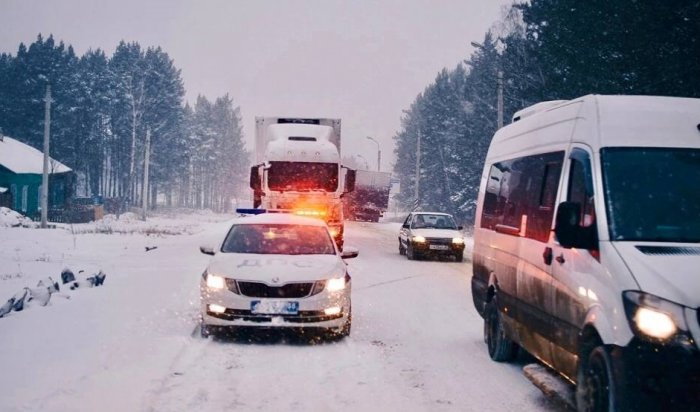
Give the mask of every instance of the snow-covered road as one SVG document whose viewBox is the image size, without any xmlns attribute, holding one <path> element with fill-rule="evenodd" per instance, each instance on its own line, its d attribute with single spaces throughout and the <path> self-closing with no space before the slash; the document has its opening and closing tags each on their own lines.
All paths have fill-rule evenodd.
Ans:
<svg viewBox="0 0 700 412">
<path fill-rule="evenodd" d="M 0 253 L 0 300 L 10 297 L 19 284 L 28 283 L 41 267 L 56 275 L 64 266 L 83 263 L 101 267 L 109 274 L 104 287 L 66 292 L 70 299 L 53 298 L 50 307 L 33 307 L 0 320 L 0 411 L 82 411 L 281 410 L 528 411 L 557 410 L 521 373 L 524 361 L 511 365 L 493 363 L 488 357 L 482 336 L 482 322 L 472 304 L 469 286 L 470 264 L 450 261 L 409 261 L 397 253 L 398 224 L 347 223 L 346 243 L 360 248 L 360 257 L 348 261 L 353 279 L 353 329 L 350 337 L 340 342 L 315 344 L 278 335 L 266 339 L 208 340 L 193 336 L 198 308 L 198 282 L 207 257 L 198 253 L 198 245 L 221 230 L 222 224 L 207 222 L 205 231 L 192 235 L 157 237 L 138 235 L 66 235 L 65 231 L 42 231 L 35 229 L 0 229 L 0 241 L 9 246 Z M 143 251 L 148 246 L 159 246 L 150 252 Z M 34 255 L 44 258 L 31 261 Z"/>
</svg>

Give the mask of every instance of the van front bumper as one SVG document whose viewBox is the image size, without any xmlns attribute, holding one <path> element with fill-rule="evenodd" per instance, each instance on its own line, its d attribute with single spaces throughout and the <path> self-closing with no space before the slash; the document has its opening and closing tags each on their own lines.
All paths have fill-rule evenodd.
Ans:
<svg viewBox="0 0 700 412">
<path fill-rule="evenodd" d="M 637 410 L 687 410 L 700 411 L 700 351 L 695 348 L 684 348 L 650 343 L 635 337 L 626 347 L 621 348 L 622 368 L 626 382 L 631 383 L 637 390 Z"/>
</svg>

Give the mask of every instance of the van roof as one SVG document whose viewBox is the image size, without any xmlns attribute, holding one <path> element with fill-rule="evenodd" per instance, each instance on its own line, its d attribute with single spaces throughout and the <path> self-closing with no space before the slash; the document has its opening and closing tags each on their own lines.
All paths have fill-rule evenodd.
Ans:
<svg viewBox="0 0 700 412">
<path fill-rule="evenodd" d="M 596 152 L 602 147 L 631 146 L 656 147 L 685 147 L 700 148 L 700 99 L 675 97 L 606 95 L 588 95 L 573 100 L 539 103 L 519 111 L 522 115 L 521 119 L 499 130 L 493 138 L 488 157 L 492 158 L 520 153 L 534 152 L 545 146 L 549 147 L 559 145 L 564 148 L 573 142 L 588 144 Z"/>
</svg>

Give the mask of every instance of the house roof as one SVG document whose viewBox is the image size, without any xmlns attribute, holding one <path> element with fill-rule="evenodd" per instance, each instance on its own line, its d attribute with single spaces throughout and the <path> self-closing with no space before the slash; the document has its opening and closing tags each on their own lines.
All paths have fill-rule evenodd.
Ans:
<svg viewBox="0 0 700 412">
<path fill-rule="evenodd" d="M 7 136 L 3 136 L 0 140 L 0 165 L 17 174 L 43 174 L 43 153 L 36 149 L 17 140 Z M 72 171 L 69 167 L 53 159 L 50 159 L 49 168 L 49 173 L 62 173 Z"/>
</svg>

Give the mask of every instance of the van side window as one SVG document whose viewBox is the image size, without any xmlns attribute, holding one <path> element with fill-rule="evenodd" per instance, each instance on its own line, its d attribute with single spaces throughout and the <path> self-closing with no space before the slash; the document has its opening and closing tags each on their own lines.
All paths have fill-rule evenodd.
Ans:
<svg viewBox="0 0 700 412">
<path fill-rule="evenodd" d="M 595 219 L 594 200 L 593 186 L 592 177 L 590 173 L 590 163 L 588 154 L 579 149 L 574 152 L 572 156 L 569 177 L 569 185 L 567 197 L 568 201 L 577 203 L 581 205 L 581 214 L 580 218 L 581 226 L 588 227 L 592 225 Z"/>
<path fill-rule="evenodd" d="M 564 152 L 560 151 L 523 157 L 497 163 L 491 166 L 486 187 L 480 227 L 498 231 L 497 226 L 506 228 L 506 233 L 518 233 L 523 236 L 541 241 L 547 241 L 550 233 L 557 190 L 559 184 L 564 156 Z"/>
</svg>

